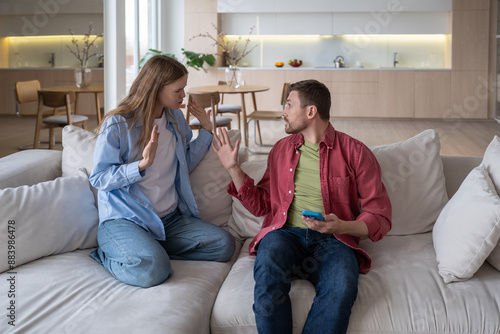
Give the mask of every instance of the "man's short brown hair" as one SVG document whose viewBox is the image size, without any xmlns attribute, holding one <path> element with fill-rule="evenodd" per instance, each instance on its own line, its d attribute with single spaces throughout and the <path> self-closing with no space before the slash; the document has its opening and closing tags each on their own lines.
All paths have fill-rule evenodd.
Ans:
<svg viewBox="0 0 500 334">
<path fill-rule="evenodd" d="M 304 108 L 308 106 L 314 105 L 317 109 L 321 119 L 326 120 L 330 120 L 331 97 L 329 89 L 322 83 L 316 80 L 305 80 L 293 83 L 290 87 L 290 91 L 297 91 L 299 99 L 301 102 L 301 108 Z"/>
</svg>

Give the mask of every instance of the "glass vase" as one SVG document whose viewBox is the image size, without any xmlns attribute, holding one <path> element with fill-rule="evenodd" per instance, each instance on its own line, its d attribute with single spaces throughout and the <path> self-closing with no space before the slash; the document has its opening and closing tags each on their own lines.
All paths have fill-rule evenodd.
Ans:
<svg viewBox="0 0 500 334">
<path fill-rule="evenodd" d="M 229 67 L 225 69 L 225 76 L 227 85 L 232 88 L 237 88 L 240 86 L 241 82 L 241 78 L 242 74 L 240 69 L 235 65 L 229 65 Z"/>
<path fill-rule="evenodd" d="M 92 72 L 90 68 L 82 66 L 83 67 L 79 67 L 75 68 L 75 76 L 76 86 L 80 88 L 84 88 L 88 87 L 91 83 L 91 76 Z"/>
</svg>

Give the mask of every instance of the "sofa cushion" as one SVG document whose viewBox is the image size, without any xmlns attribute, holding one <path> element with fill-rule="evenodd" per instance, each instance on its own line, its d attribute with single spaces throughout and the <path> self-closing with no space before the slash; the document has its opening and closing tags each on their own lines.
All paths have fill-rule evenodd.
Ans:
<svg viewBox="0 0 500 334">
<path fill-rule="evenodd" d="M 231 196 L 227 193 L 226 189 L 232 179 L 229 174 L 222 165 L 217 155 L 211 147 L 209 150 L 194 170 L 190 174 L 191 187 L 201 216 L 204 220 L 212 223 L 218 226 L 226 226 L 231 213 Z M 241 138 L 239 130 L 229 130 L 228 133 L 230 140 L 233 145 Z"/>
<path fill-rule="evenodd" d="M 9 259 L 13 261 L 0 261 L 0 272 L 12 270 L 12 266 L 18 266 L 45 256 L 72 251 L 79 248 L 95 247 L 97 243 L 98 214 L 88 180 L 85 175 L 71 177 L 61 177 L 51 181 L 42 182 L 32 186 L 23 186 L 15 188 L 8 188 L 0 190 L 0 215 L 4 219 L 0 220 L 0 229 L 5 232 L 0 233 L 0 249 L 3 259 Z"/>
<path fill-rule="evenodd" d="M 495 136 L 488 146 L 485 152 L 482 163 L 487 169 L 488 173 L 492 180 L 496 190 L 499 195 L 500 193 L 500 138 L 497 136 Z M 493 250 L 487 259 L 488 262 L 498 270 L 500 271 L 500 241 Z"/>
<path fill-rule="evenodd" d="M 432 232 L 439 272 L 446 283 L 470 279 L 484 262 L 497 243 L 500 237 L 500 199 L 484 166 L 480 165 L 471 171 L 455 194 L 447 204 L 439 216 Z"/>
<path fill-rule="evenodd" d="M 220 287 L 234 260 L 223 263 L 210 261 L 188 261 L 172 260 L 173 274 L 162 284 L 146 289 L 125 284 L 117 280 L 101 265 L 89 256 L 90 249 L 74 251 L 43 258 L 17 268 L 16 311 L 16 327 L 8 325 L 8 317 L 7 280 L 11 275 L 5 273 L 0 275 L 0 287 L 5 294 L 0 313 L 0 333 L 49 333 L 104 334 L 125 333 L 129 334 L 180 333 L 210 334 L 209 324 L 212 307 Z"/>
<path fill-rule="evenodd" d="M 68 125 L 63 128 L 62 133 L 62 144 L 63 148 L 62 159 L 62 176 L 70 176 L 77 175 L 79 170 L 83 168 L 86 170 L 87 175 L 91 174 L 93 166 L 93 159 L 95 144 L 95 134 L 91 132 L 72 125 Z"/>
<path fill-rule="evenodd" d="M 499 273 L 490 266 L 482 266 L 473 278 L 460 284 L 445 284 L 436 270 L 437 265 L 431 233 L 403 236 L 388 236 L 377 242 L 366 239 L 361 240 L 360 246 L 372 256 L 374 267 L 365 275 L 359 275 L 358 295 L 352 310 L 347 334 L 432 333 L 436 334 L 455 333 L 498 333 L 500 322 L 498 315 L 498 305 L 500 305 L 500 295 L 498 287 Z M 243 333 L 257 333 L 252 309 L 254 281 L 253 276 L 253 268 L 255 257 L 248 254 L 249 240 L 242 248 L 240 255 L 219 292 L 212 312 L 211 333 L 216 334 Z M 294 333 L 301 333 L 306 318 L 315 294 L 314 288 L 308 281 L 296 280 L 292 282 L 290 294 L 292 306 Z"/>
<path fill-rule="evenodd" d="M 392 228 L 388 235 L 405 235 L 421 233 L 431 231 L 437 217 L 448 200 L 442 163 L 440 155 L 440 141 L 438 133 L 434 129 L 429 129 L 403 142 L 373 147 L 372 150 L 381 167 L 383 181 L 389 195 L 392 206 Z"/>
<path fill-rule="evenodd" d="M 20 151 L 0 159 L 0 189 L 25 185 L 29 186 L 37 183 L 51 180 L 61 176 L 61 152 L 55 150 L 36 149 L 32 150 Z"/>
<path fill-rule="evenodd" d="M 229 228 L 242 238 L 253 238 L 260 230 L 265 216 L 260 217 L 256 217 L 245 208 L 237 198 L 232 197 L 232 215 L 229 220 L 228 224 Z M 241 164 L 242 170 L 257 183 L 260 181 L 267 167 L 267 160 L 258 160 L 254 161 L 249 161 Z"/>
<path fill-rule="evenodd" d="M 490 177 L 492 180 L 496 190 L 500 195 L 500 139 L 498 136 L 494 136 L 493 140 L 489 144 L 484 154 L 482 163 L 485 167 L 488 172 Z"/>
</svg>

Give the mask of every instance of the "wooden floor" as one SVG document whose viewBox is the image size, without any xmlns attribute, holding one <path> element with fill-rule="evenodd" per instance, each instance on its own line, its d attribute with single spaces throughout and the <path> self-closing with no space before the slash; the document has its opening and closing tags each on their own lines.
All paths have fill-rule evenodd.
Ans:
<svg viewBox="0 0 500 334">
<path fill-rule="evenodd" d="M 427 129 L 435 129 L 439 132 L 441 140 L 441 154 L 452 155 L 482 156 L 487 146 L 496 134 L 500 137 L 500 124 L 495 121 L 479 121 L 457 120 L 452 121 L 436 120 L 377 120 L 355 119 L 331 119 L 333 126 L 338 130 L 346 133 L 362 141 L 369 146 L 373 146 L 403 141 Z M 20 118 L 8 115 L 0 115 L 0 157 L 19 151 L 17 147 L 28 144 L 32 144 L 35 126 L 35 120 L 31 118 Z M 283 129 L 283 121 L 261 121 L 263 142 L 270 145 L 286 135 Z M 250 126 L 249 148 L 253 151 L 265 153 L 269 151 L 270 147 L 259 147 L 254 143 L 253 134 L 253 122 Z M 89 116 L 88 130 L 93 131 L 97 124 L 95 116 Z M 41 140 L 48 140 L 48 130 L 42 130 Z M 265 159 L 267 155 L 253 155 L 250 159 Z M 56 130 L 56 139 L 61 141 L 61 130 Z M 235 118 L 232 123 L 232 128 L 238 128 Z M 61 150 L 62 146 L 58 144 L 55 148 Z M 49 148 L 46 144 L 40 148 Z"/>
</svg>

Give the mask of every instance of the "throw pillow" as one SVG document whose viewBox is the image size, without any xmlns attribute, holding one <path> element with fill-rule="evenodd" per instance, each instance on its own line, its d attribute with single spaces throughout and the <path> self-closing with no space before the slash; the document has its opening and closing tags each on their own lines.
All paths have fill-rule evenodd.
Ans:
<svg viewBox="0 0 500 334">
<path fill-rule="evenodd" d="M 466 280 L 472 277 L 486 259 L 497 243 L 500 237 L 500 198 L 497 193 L 485 167 L 481 165 L 471 171 L 458 190 L 444 208 L 436 222 L 432 234 L 439 272 L 445 283 Z"/>
<path fill-rule="evenodd" d="M 222 165 L 217 155 L 211 147 L 205 156 L 191 173 L 190 176 L 191 187 L 202 219 L 218 226 L 226 226 L 231 213 L 231 196 L 227 193 L 226 189 L 232 179 L 229 174 Z M 240 132 L 234 129 L 228 131 L 230 141 L 233 146 L 241 137 Z"/>
<path fill-rule="evenodd" d="M 23 186 L 15 188 L 8 188 L 0 190 L 0 214 L 3 218 L 0 222 L 0 250 L 3 259 L 9 260 L 0 262 L 0 272 L 11 270 L 15 267 L 42 257 L 75 250 L 96 247 L 97 243 L 98 214 L 87 176 L 80 175 L 71 177 L 61 177 L 51 181 L 42 182 L 32 186 Z"/>
<path fill-rule="evenodd" d="M 433 225 L 442 209 L 448 200 L 445 184 L 445 180 L 442 161 L 440 155 L 440 142 L 438 133 L 434 129 L 429 129 L 405 141 L 398 143 L 373 147 L 372 150 L 382 168 L 382 178 L 392 204 L 392 228 L 388 235 L 407 235 L 428 232 L 432 230 Z"/>
<path fill-rule="evenodd" d="M 496 190 L 499 195 L 500 193 L 500 138 L 497 136 L 495 136 L 488 146 L 485 152 L 482 163 L 486 168 L 492 180 Z M 500 242 L 494 249 L 491 253 L 487 260 L 493 267 L 500 271 Z"/>
<path fill-rule="evenodd" d="M 72 125 L 68 125 L 63 128 L 62 135 L 62 144 L 63 148 L 62 157 L 62 176 L 73 176 L 78 174 L 79 170 L 84 168 L 88 176 L 92 172 L 93 164 L 93 159 L 95 143 L 94 139 L 95 135 L 94 133 Z"/>
<path fill-rule="evenodd" d="M 494 136 L 493 140 L 489 144 L 485 152 L 482 163 L 485 167 L 489 174 L 495 186 L 497 193 L 500 193 L 500 139 L 498 136 Z"/>
<path fill-rule="evenodd" d="M 265 216 L 260 217 L 256 217 L 252 214 L 241 204 L 239 200 L 232 196 L 232 215 L 228 223 L 229 228 L 235 232 L 240 238 L 253 238 L 260 230 Z M 253 179 L 256 185 L 258 183 L 264 174 L 267 166 L 266 160 L 259 160 L 257 161 L 249 161 L 241 164 L 241 167 L 244 172 Z"/>
</svg>

